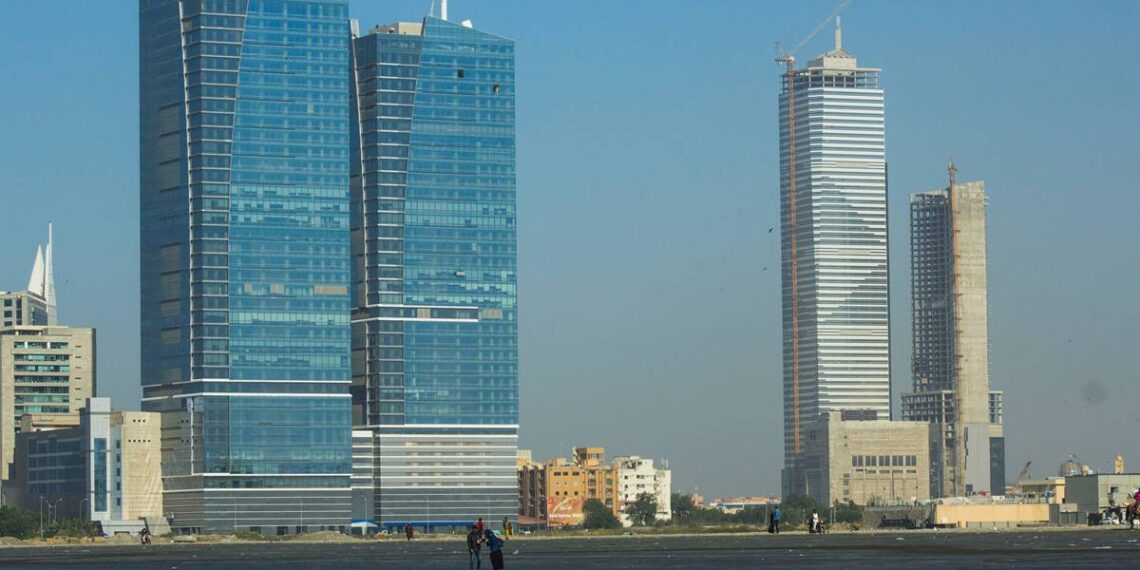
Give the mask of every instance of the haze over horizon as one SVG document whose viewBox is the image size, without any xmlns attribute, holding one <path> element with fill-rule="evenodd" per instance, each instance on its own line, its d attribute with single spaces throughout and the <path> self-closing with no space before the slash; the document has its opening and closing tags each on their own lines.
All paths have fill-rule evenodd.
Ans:
<svg viewBox="0 0 1140 570">
<path fill-rule="evenodd" d="M 774 40 L 792 46 L 834 8 L 833 0 L 797 3 L 601 1 L 566 3 L 451 1 L 450 16 L 517 40 L 521 405 L 521 445 L 540 459 L 586 445 L 670 460 L 676 490 L 699 488 L 704 496 L 778 493 L 782 453 L 779 234 L 778 157 L 777 107 L 780 67 L 772 63 Z M 946 162 L 953 157 L 962 181 L 985 180 L 988 194 L 991 384 L 1004 392 L 1009 479 L 1032 459 L 1034 476 L 1050 474 L 1071 452 L 1100 471 L 1120 452 L 1129 466 L 1140 466 L 1140 444 L 1125 435 L 1140 417 L 1140 373 L 1125 360 L 1140 334 L 1140 302 L 1136 298 L 1140 157 L 1140 79 L 1130 70 L 1140 15 L 1138 3 L 1027 2 L 938 4 L 861 0 L 844 11 L 844 45 L 866 66 L 883 68 L 889 165 L 893 404 L 910 386 L 910 313 L 907 204 L 909 193 L 946 186 Z M 22 290 L 50 220 L 55 224 L 55 274 L 61 322 L 98 328 L 99 391 L 125 409 L 138 409 L 138 25 L 136 4 L 68 1 L 12 4 L 0 27 L 0 48 L 10 54 L 0 106 L 0 185 L 5 216 L 0 253 L 0 290 Z M 364 30 L 378 23 L 422 18 L 429 0 L 350 1 Z M 802 62 L 831 46 L 827 30 L 797 54 Z"/>
</svg>

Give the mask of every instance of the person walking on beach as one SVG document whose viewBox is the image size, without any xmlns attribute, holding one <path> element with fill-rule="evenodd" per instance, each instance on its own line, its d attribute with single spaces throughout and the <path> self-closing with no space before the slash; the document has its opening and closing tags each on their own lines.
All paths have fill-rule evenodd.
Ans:
<svg viewBox="0 0 1140 570">
<path fill-rule="evenodd" d="M 504 544 L 503 540 L 496 536 L 492 530 L 489 529 L 485 531 L 485 541 L 488 545 L 490 552 L 489 556 L 493 570 L 501 570 L 505 569 L 502 548 Z"/>
<path fill-rule="evenodd" d="M 782 513 L 778 504 L 773 511 L 772 516 L 772 524 L 775 534 L 780 534 L 780 524 L 782 517 Z"/>
<path fill-rule="evenodd" d="M 414 529 L 410 523 L 407 523 L 404 528 L 405 535 L 407 541 L 411 541 L 414 537 Z"/>
<path fill-rule="evenodd" d="M 508 517 L 504 517 L 502 524 L 502 532 L 504 540 L 510 539 L 513 533 L 512 525 Z"/>
<path fill-rule="evenodd" d="M 472 525 L 471 529 L 467 536 L 467 544 L 469 552 L 469 570 L 476 570 L 481 569 L 481 562 L 480 553 L 481 545 L 483 541 L 483 537 L 476 525 Z"/>
</svg>

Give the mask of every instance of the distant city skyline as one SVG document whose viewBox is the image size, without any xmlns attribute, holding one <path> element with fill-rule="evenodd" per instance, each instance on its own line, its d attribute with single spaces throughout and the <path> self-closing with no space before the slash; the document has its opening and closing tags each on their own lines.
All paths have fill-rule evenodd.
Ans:
<svg viewBox="0 0 1140 570">
<path fill-rule="evenodd" d="M 747 2 L 590 2 L 563 4 L 451 1 L 451 18 L 485 24 L 519 44 L 518 81 L 529 88 L 518 109 L 519 185 L 533 190 L 520 204 L 520 445 L 551 457 L 577 444 L 597 442 L 613 452 L 670 458 L 676 490 L 695 488 L 708 496 L 776 493 L 782 452 L 779 259 L 777 181 L 776 103 L 779 67 L 771 63 L 771 42 L 800 38 L 835 6 L 823 1 L 781 5 Z M 893 406 L 910 386 L 909 289 L 906 210 L 909 193 L 939 186 L 941 167 L 953 157 L 966 179 L 985 179 L 990 186 L 989 234 L 991 370 L 993 388 L 1005 390 L 1008 466 L 1015 470 L 1032 459 L 1034 475 L 1046 474 L 1073 452 L 1096 469 L 1108 470 L 1119 452 L 1130 466 L 1140 464 L 1140 444 L 1117 434 L 1120 422 L 1140 419 L 1130 404 L 1140 399 L 1140 379 L 1127 358 L 1140 332 L 1140 306 L 1134 301 L 1136 225 L 1139 144 L 1131 134 L 1140 119 L 1140 79 L 1126 72 L 1140 16 L 1136 2 L 1104 2 L 1091 9 L 1057 2 L 965 2 L 955 6 L 864 0 L 844 12 L 845 45 L 884 71 L 889 131 Z M 9 86 L 0 96 L 0 125 L 11 135 L 0 140 L 0 181 L 6 218 L 0 252 L 0 290 L 20 290 L 47 221 L 55 222 L 55 280 L 67 324 L 99 328 L 100 390 L 124 410 L 138 407 L 137 227 L 133 212 L 137 190 L 137 6 L 132 3 L 15 3 L 0 26 L 0 48 L 23 56 L 8 62 Z M 419 19 L 428 11 L 428 1 L 394 0 L 388 3 L 353 3 L 351 15 L 366 23 Z M 1112 89 L 1090 90 L 1077 76 L 1113 77 Z M 811 58 L 831 41 L 823 36 L 802 50 Z M 1073 417 L 1079 422 L 1043 422 L 1045 417 Z M 53 42 L 42 42 L 43 29 L 54 29 Z M 695 80 L 678 81 L 682 69 Z"/>
</svg>

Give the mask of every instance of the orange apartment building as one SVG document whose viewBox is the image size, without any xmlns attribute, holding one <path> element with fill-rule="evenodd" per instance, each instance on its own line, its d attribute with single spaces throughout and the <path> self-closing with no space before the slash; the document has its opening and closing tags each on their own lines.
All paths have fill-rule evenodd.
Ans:
<svg viewBox="0 0 1140 570">
<path fill-rule="evenodd" d="M 605 465 L 604 447 L 580 447 L 574 449 L 572 459 L 561 458 L 551 459 L 539 464 L 528 460 L 520 461 L 518 469 L 520 524 L 547 524 L 553 526 L 572 526 L 581 524 L 584 520 L 583 505 L 587 499 L 597 499 L 611 509 L 616 516 L 620 514 L 619 488 L 616 465 Z"/>
</svg>

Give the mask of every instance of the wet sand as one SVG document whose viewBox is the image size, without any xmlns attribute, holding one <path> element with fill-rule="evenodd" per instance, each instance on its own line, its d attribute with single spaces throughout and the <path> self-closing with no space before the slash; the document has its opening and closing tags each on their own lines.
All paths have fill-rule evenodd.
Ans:
<svg viewBox="0 0 1140 570">
<path fill-rule="evenodd" d="M 855 533 L 818 536 L 800 534 L 729 536 L 720 535 L 652 536 L 542 539 L 515 538 L 506 543 L 506 566 L 511 569 L 696 569 L 815 568 L 854 569 L 913 568 L 1050 568 L 1133 567 L 1140 558 L 1140 532 L 1117 528 L 1073 531 L 919 531 L 892 533 Z M 299 569 L 342 570 L 369 569 L 467 569 L 467 554 L 462 540 L 433 540 L 336 543 L 157 544 L 150 546 L 100 546 L 16 547 L 0 549 L 0 568 L 217 570 L 228 569 Z M 484 549 L 483 568 L 491 568 Z"/>
</svg>

